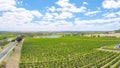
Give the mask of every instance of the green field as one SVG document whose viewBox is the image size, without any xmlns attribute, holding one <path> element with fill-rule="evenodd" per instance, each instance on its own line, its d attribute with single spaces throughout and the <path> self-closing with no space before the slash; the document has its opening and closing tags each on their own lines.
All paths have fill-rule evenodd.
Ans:
<svg viewBox="0 0 120 68">
<path fill-rule="evenodd" d="M 0 35 L 0 46 L 3 46 L 9 43 L 7 40 L 7 38 L 13 38 L 13 36 L 9 35 Z"/>
<path fill-rule="evenodd" d="M 0 36 L 0 40 L 6 37 L 1 35 Z"/>
<path fill-rule="evenodd" d="M 112 66 L 112 67 L 116 68 L 120 67 L 120 63 L 119 61 L 120 57 L 120 53 L 111 52 L 96 50 L 99 48 L 103 46 L 106 46 L 115 45 L 119 43 L 120 43 L 120 39 L 118 38 L 100 38 L 82 37 L 65 37 L 63 38 L 26 38 L 23 45 L 22 49 L 21 60 L 19 66 L 21 68 L 94 68 L 99 68 L 105 65 L 107 65 L 104 67 L 109 68 Z"/>
<path fill-rule="evenodd" d="M 0 35 L 0 40 L 8 38 L 15 37 L 12 35 Z"/>
<path fill-rule="evenodd" d="M 3 46 L 9 43 L 10 42 L 5 41 L 4 42 L 0 42 L 0 46 Z"/>
<path fill-rule="evenodd" d="M 2 39 L 6 37 L 7 36 L 0 35 L 0 46 L 3 46 L 7 44 L 9 42 L 7 41 L 3 41 Z"/>
</svg>

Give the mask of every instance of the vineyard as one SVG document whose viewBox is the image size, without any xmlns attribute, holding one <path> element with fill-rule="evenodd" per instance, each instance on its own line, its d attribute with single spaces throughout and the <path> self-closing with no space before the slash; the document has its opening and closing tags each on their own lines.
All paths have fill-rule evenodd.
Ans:
<svg viewBox="0 0 120 68">
<path fill-rule="evenodd" d="M 0 46 L 3 46 L 7 44 L 9 42 L 4 40 L 3 40 L 5 36 L 1 36 L 0 34 Z"/>
<path fill-rule="evenodd" d="M 9 43 L 9 41 L 7 41 L 7 37 L 8 38 L 14 37 L 9 35 L 5 36 L 6 35 L 0 35 L 0 46 L 3 46 Z"/>
<path fill-rule="evenodd" d="M 108 68 L 119 68 L 120 66 L 120 53 L 116 52 L 112 52 L 104 51 L 97 50 L 97 48 L 99 48 L 103 46 L 107 46 L 119 44 L 120 43 L 120 39 L 118 38 L 100 38 L 82 37 L 66 37 L 62 38 L 26 38 L 22 48 L 21 59 L 20 64 L 19 62 L 19 67 L 22 68 L 101 68 L 99 67 Z"/>
</svg>

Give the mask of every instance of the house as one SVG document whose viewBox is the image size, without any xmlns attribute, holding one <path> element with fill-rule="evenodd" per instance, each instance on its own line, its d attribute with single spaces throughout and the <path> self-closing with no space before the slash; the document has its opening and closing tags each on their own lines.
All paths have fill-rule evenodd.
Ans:
<svg viewBox="0 0 120 68">
<path fill-rule="evenodd" d="M 116 44 L 115 49 L 120 49 L 120 44 L 118 45 L 117 46 Z"/>
</svg>

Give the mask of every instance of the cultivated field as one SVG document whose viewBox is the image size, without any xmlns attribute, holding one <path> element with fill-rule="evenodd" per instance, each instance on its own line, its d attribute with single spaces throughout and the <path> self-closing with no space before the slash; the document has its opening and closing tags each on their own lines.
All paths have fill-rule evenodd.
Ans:
<svg viewBox="0 0 120 68">
<path fill-rule="evenodd" d="M 120 38 L 100 38 L 82 37 L 65 37 L 63 38 L 26 38 L 22 48 L 21 59 L 19 66 L 21 68 L 101 68 L 99 67 L 108 68 L 119 68 L 120 66 L 120 54 L 119 52 L 115 52 L 103 51 L 97 49 L 103 46 L 106 46 L 115 45 L 120 43 Z"/>
</svg>

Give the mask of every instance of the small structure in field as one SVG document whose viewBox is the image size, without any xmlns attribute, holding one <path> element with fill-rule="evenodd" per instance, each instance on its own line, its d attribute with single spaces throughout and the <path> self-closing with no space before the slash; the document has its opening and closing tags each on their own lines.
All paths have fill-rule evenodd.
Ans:
<svg viewBox="0 0 120 68">
<path fill-rule="evenodd" d="M 116 44 L 115 49 L 120 49 L 120 44 L 118 45 L 117 46 Z"/>
</svg>

